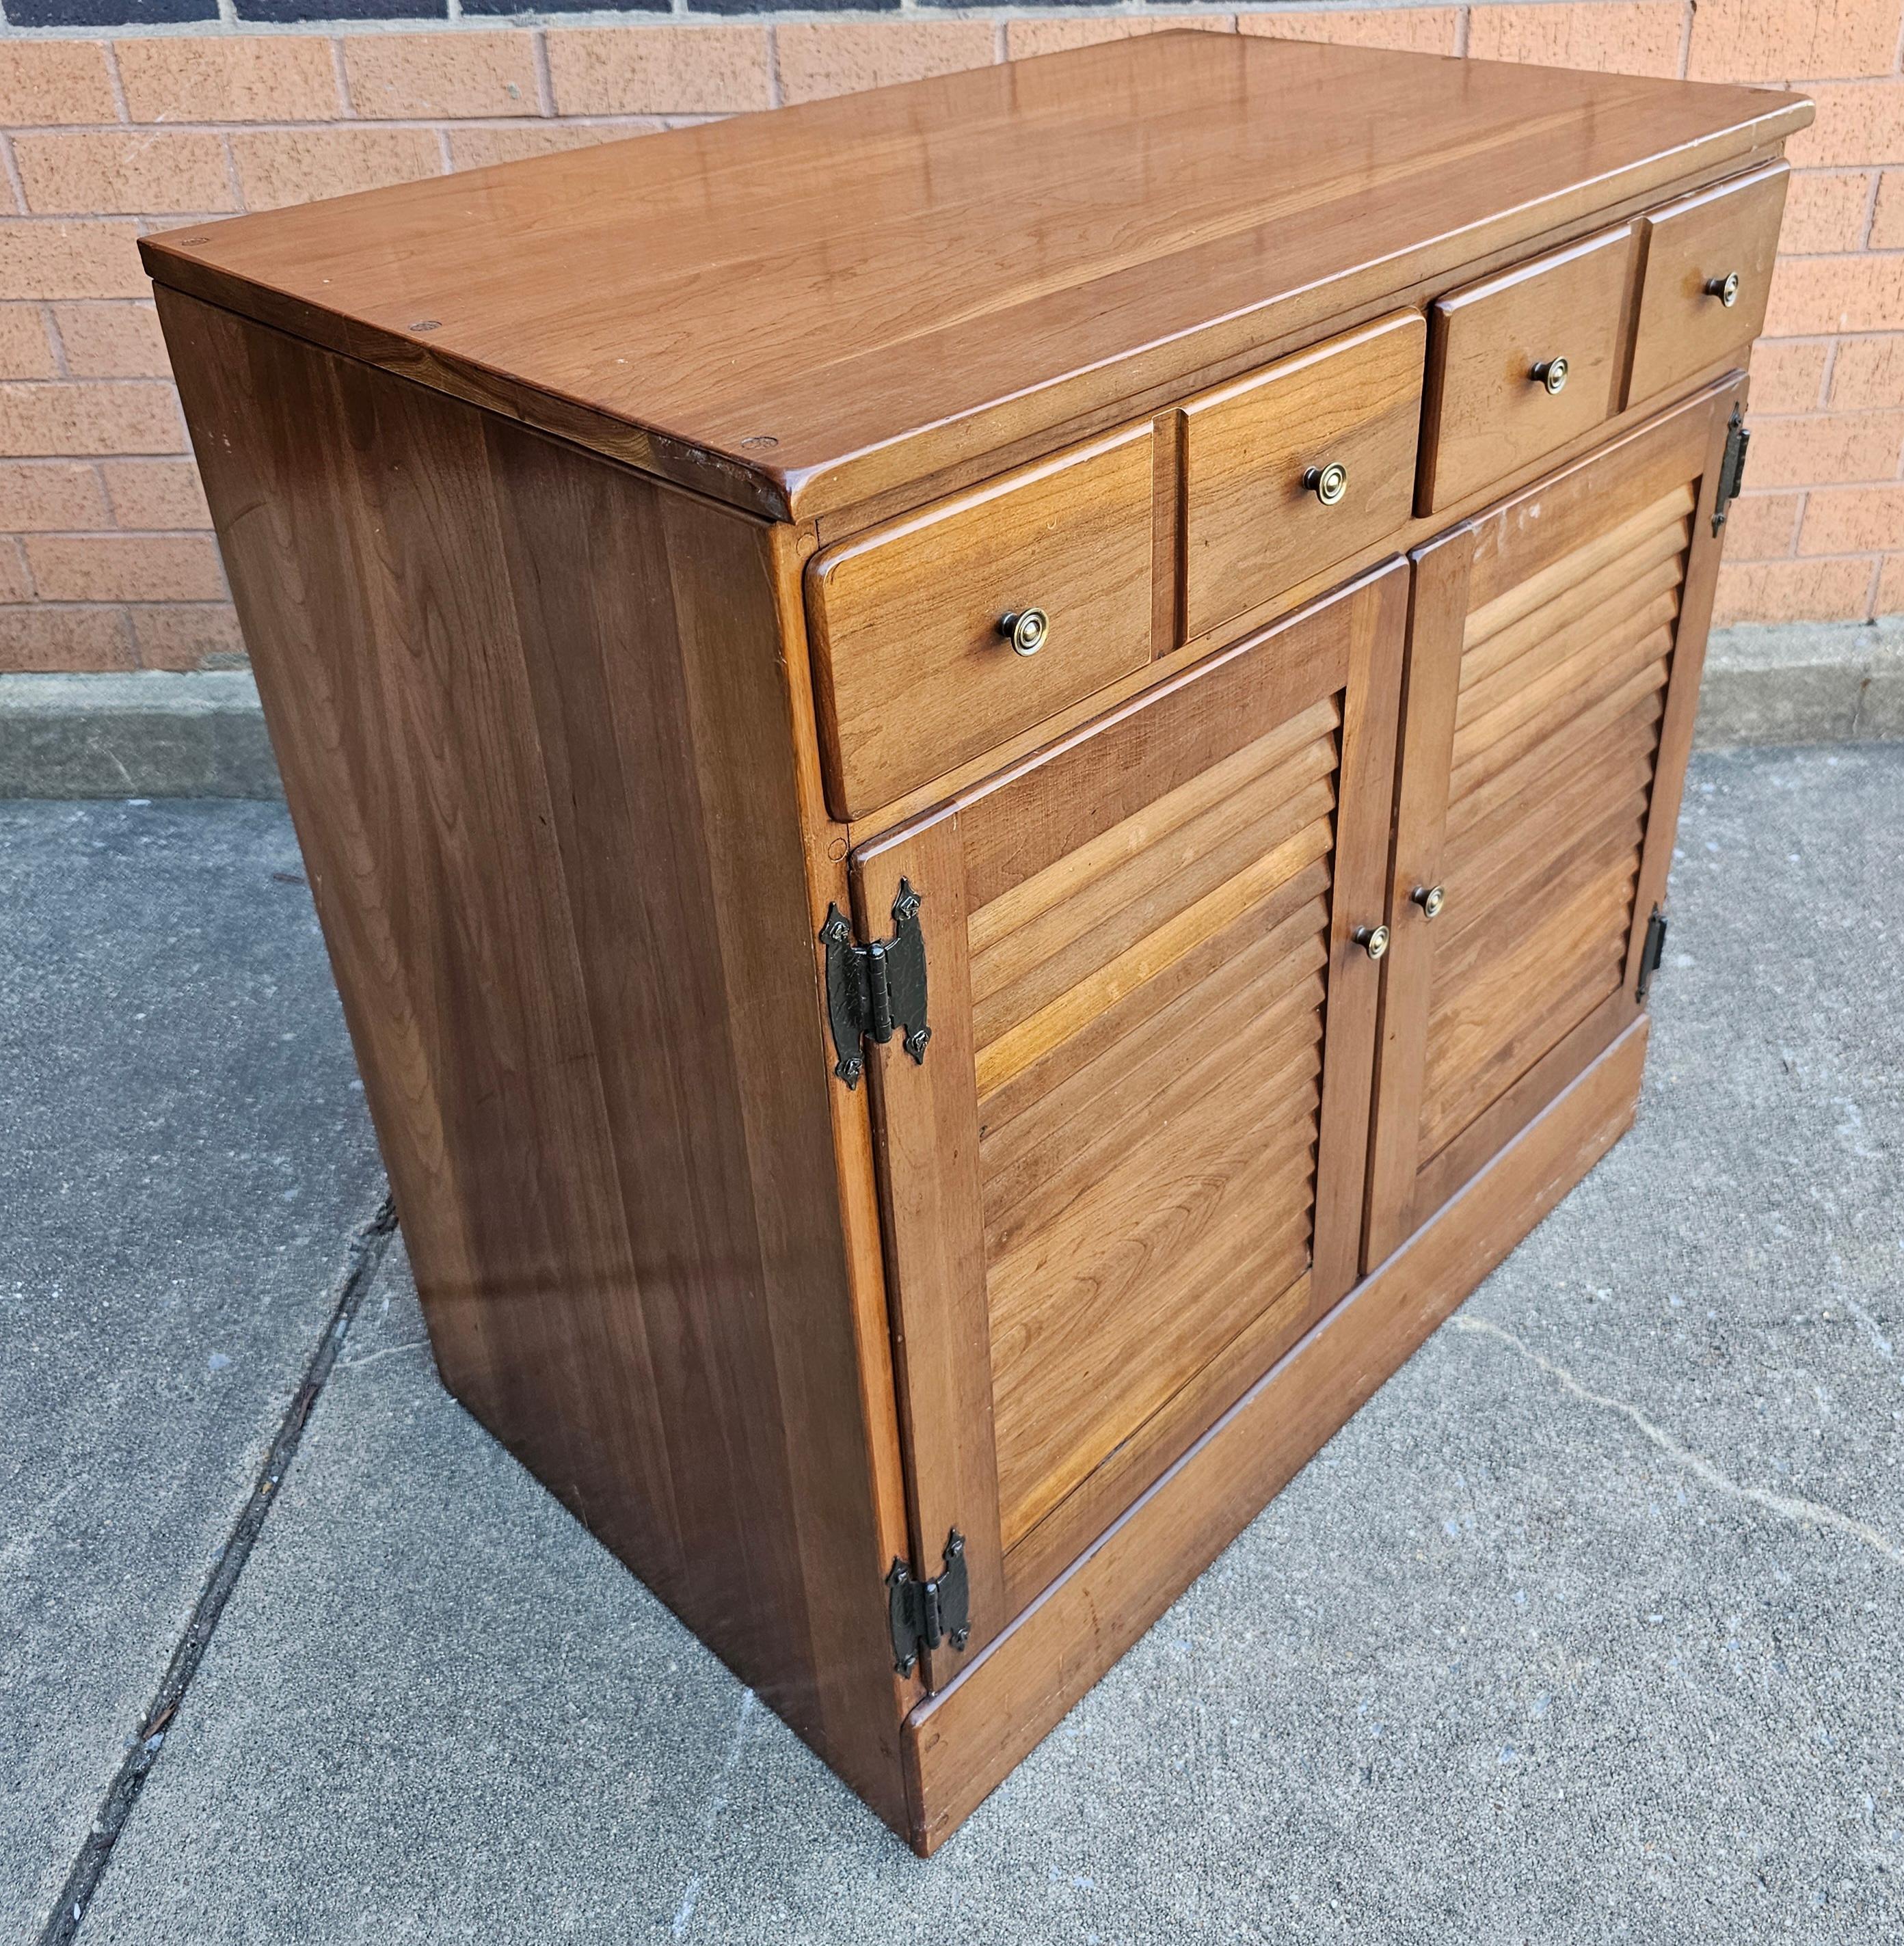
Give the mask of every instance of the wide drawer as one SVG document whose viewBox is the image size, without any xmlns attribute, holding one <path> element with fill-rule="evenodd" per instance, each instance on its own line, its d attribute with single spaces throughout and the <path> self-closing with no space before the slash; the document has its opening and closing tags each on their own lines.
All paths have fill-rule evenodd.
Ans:
<svg viewBox="0 0 1904 1946">
<path fill-rule="evenodd" d="M 1646 251 L 1627 403 L 1639 403 L 1736 354 L 1739 363 L 1763 326 L 1790 169 L 1780 162 L 1670 204 L 1644 218 Z"/>
<path fill-rule="evenodd" d="M 1405 522 L 1410 510 L 1419 422 L 1426 324 L 1413 310 L 1391 316 L 1202 394 L 1182 407 L 1185 558 L 1182 637 L 1201 636 L 1371 544 Z"/>
<path fill-rule="evenodd" d="M 1592 429 L 1619 409 L 1624 375 L 1624 323 L 1636 231 L 1626 224 L 1442 298 L 1432 306 L 1423 452 L 1417 511 L 1431 514 L 1515 472 Z"/>
<path fill-rule="evenodd" d="M 1149 660 L 1153 650 L 1153 433 L 1148 422 L 1006 475 L 980 489 L 876 529 L 818 555 L 808 570 L 807 590 L 829 800 L 836 817 L 861 817 L 1032 726 Z"/>
</svg>

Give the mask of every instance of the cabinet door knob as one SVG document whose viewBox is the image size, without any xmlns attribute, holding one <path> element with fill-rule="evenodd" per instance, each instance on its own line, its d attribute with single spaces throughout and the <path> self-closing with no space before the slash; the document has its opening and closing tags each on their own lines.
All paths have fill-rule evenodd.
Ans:
<svg viewBox="0 0 1904 1946">
<path fill-rule="evenodd" d="M 1387 951 L 1389 942 L 1389 930 L 1386 924 L 1371 927 L 1356 927 L 1352 935 L 1354 943 L 1362 947 L 1371 959 L 1379 961 Z"/>
<path fill-rule="evenodd" d="M 1739 273 L 1732 270 L 1722 276 L 1708 279 L 1703 287 L 1706 293 L 1717 298 L 1725 308 L 1732 308 L 1736 304 L 1739 294 L 1741 282 Z"/>
<path fill-rule="evenodd" d="M 1564 355 L 1537 363 L 1532 368 L 1531 375 L 1533 379 L 1541 385 L 1550 395 L 1557 396 L 1565 389 L 1569 371 L 1569 361 Z"/>
<path fill-rule="evenodd" d="M 1036 654 L 1046 642 L 1049 626 L 1047 615 L 1042 609 L 1034 607 L 1003 615 L 997 623 L 997 633 L 1008 640 L 1015 653 L 1027 657 Z"/>
<path fill-rule="evenodd" d="M 1304 476 L 1303 484 L 1324 506 L 1334 506 L 1344 498 L 1349 477 L 1346 467 L 1334 462 L 1322 467 L 1309 468 Z"/>
<path fill-rule="evenodd" d="M 1426 918 L 1431 920 L 1438 916 L 1443 908 L 1445 900 L 1445 888 L 1439 885 L 1426 887 L 1415 887 L 1410 894 L 1412 901 L 1420 907 Z"/>
</svg>

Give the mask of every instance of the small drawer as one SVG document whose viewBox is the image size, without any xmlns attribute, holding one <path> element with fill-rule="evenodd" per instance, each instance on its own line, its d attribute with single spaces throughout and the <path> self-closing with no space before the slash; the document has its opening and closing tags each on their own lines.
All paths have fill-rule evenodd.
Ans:
<svg viewBox="0 0 1904 1946">
<path fill-rule="evenodd" d="M 1730 357 L 1743 364 L 1746 351 L 1763 327 L 1790 169 L 1780 162 L 1670 204 L 1643 218 L 1646 252 L 1627 403 L 1639 403 Z"/>
<path fill-rule="evenodd" d="M 1405 523 L 1409 514 L 1419 426 L 1426 326 L 1420 314 L 1408 310 L 1312 348 L 1191 400 L 1183 408 L 1185 574 L 1182 635 L 1198 638 L 1375 542 Z"/>
<path fill-rule="evenodd" d="M 836 817 L 861 817 L 1015 735 L 1147 662 L 1152 654 L 1153 431 L 1148 422 L 1006 475 L 972 492 L 882 526 L 818 554 L 808 570 L 807 592 L 829 800 Z"/>
<path fill-rule="evenodd" d="M 1586 433 L 1619 409 L 1624 379 L 1624 326 L 1636 232 L 1627 224 L 1470 286 L 1436 301 L 1432 307 L 1422 465 L 1416 504 L 1418 514 L 1435 514 Z"/>
</svg>

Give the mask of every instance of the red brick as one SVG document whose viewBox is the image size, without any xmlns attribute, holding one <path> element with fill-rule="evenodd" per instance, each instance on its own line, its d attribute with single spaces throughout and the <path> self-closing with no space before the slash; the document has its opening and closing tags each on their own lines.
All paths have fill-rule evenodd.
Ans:
<svg viewBox="0 0 1904 1946">
<path fill-rule="evenodd" d="M 31 536 L 25 544 L 36 589 L 42 599 L 58 601 L 216 601 L 225 595 L 224 576 L 215 543 L 210 535 L 154 536 L 94 535 L 81 537 Z"/>
<path fill-rule="evenodd" d="M 61 460 L 0 462 L 0 530 L 17 533 L 37 531 L 70 532 L 95 530 L 109 525 L 111 517 L 97 469 L 91 465 Z"/>
<path fill-rule="evenodd" d="M 53 316 L 70 375 L 81 378 L 166 378 L 172 372 L 154 307 L 149 302 L 68 302 L 53 305 Z"/>
<path fill-rule="evenodd" d="M 215 134 L 141 131 L 122 133 L 81 132 L 16 135 L 13 147 L 29 209 L 41 214 L 221 212 L 236 208 L 223 143 Z"/>
<path fill-rule="evenodd" d="M 0 378 L 31 378 L 51 377 L 57 370 L 42 308 L 37 304 L 15 303 L 0 305 Z"/>
<path fill-rule="evenodd" d="M 1472 57 L 1660 76 L 1678 74 L 1686 16 L 1681 0 L 1587 0 L 1587 4 L 1476 5 L 1470 11 L 1467 54 Z"/>
<path fill-rule="evenodd" d="M 110 124 L 119 120 L 102 44 L 91 42 L 11 39 L 0 44 L 0 124 L 11 128 L 71 124 Z"/>
<path fill-rule="evenodd" d="M 184 450 L 185 435 L 172 387 L 159 383 L 57 381 L 0 385 L 0 455 L 63 457 L 88 454 L 174 454 Z"/>
<path fill-rule="evenodd" d="M 1754 409 L 1762 412 L 1791 412 L 1813 409 L 1820 406 L 1828 348 L 1824 342 L 1769 340 L 1760 342 L 1751 353 L 1751 401 Z"/>
<path fill-rule="evenodd" d="M 1887 481 L 1897 476 L 1900 451 L 1904 449 L 1904 412 L 1868 412 L 1766 419 L 1756 422 L 1751 456 L 1751 476 L 1754 488 Z"/>
<path fill-rule="evenodd" d="M 442 172 L 442 152 L 435 132 L 425 129 L 346 127 L 233 132 L 230 140 L 245 208 L 252 211 L 268 209 L 417 179 Z"/>
<path fill-rule="evenodd" d="M 1238 16 L 1239 30 L 1247 34 L 1447 55 L 1455 52 L 1460 19 L 1458 7 L 1417 6 L 1371 10 L 1303 11 Z"/>
<path fill-rule="evenodd" d="M 776 31 L 783 98 L 794 103 L 988 65 L 995 59 L 995 30 L 989 22 L 972 20 L 856 21 L 783 23 Z"/>
<path fill-rule="evenodd" d="M 136 249 L 137 226 L 129 222 L 66 223 L 26 220 L 0 221 L 0 298 L 118 298 L 149 296 L 150 287 L 139 262 Z"/>
<path fill-rule="evenodd" d="M 32 598 L 32 589 L 20 542 L 12 536 L 0 536 L 0 603 L 20 603 Z"/>
<path fill-rule="evenodd" d="M 1833 409 L 1847 412 L 1904 406 L 1904 334 L 1846 340 L 1838 345 L 1832 366 L 1829 404 Z"/>
<path fill-rule="evenodd" d="M 369 119 L 482 119 L 536 115 L 540 110 L 530 35 L 517 32 L 466 31 L 434 34 L 363 34 L 346 36 L 342 43 L 348 89 L 355 114 Z"/>
<path fill-rule="evenodd" d="M 1807 559 L 1756 563 L 1724 562 L 1720 569 L 1714 619 L 1719 625 L 1744 621 L 1865 619 L 1872 580 L 1872 562 L 1868 557 L 1847 559 Z"/>
<path fill-rule="evenodd" d="M 1862 246 L 1872 178 L 1868 172 L 1800 172 L 1792 177 L 1779 239 L 1779 252 L 1785 256 L 1856 252 Z"/>
<path fill-rule="evenodd" d="M 1728 560 L 1754 560 L 1787 557 L 1793 553 L 1802 496 L 1796 493 L 1763 494 L 1747 493 L 1732 506 L 1725 530 L 1725 556 Z"/>
<path fill-rule="evenodd" d="M 320 121 L 335 119 L 342 110 L 330 41 L 309 36 L 166 37 L 123 40 L 116 43 L 116 54 L 130 118 L 134 122 L 226 122 Z"/>
<path fill-rule="evenodd" d="M 125 610 L 117 607 L 70 607 L 36 604 L 0 610 L 0 670 L 12 672 L 92 672 L 130 669 L 138 666 Z"/>
<path fill-rule="evenodd" d="M 116 524 L 122 529 L 141 530 L 209 530 L 212 524 L 195 463 L 189 459 L 109 460 L 101 469 Z"/>
<path fill-rule="evenodd" d="M 1904 255 L 1865 255 L 1779 259 L 1775 266 L 1765 329 L 1772 335 L 1794 336 L 1904 329 Z"/>
<path fill-rule="evenodd" d="M 1011 59 L 1018 59 L 1167 31 L 1187 29 L 1219 32 L 1232 31 L 1233 19 L 1229 15 L 1164 17 L 1152 20 L 1093 17 L 1077 20 L 1049 19 L 1014 20 L 1006 23 L 1006 56 Z"/>
<path fill-rule="evenodd" d="M 555 110 L 559 115 L 717 113 L 765 108 L 771 102 L 766 30 L 759 26 L 694 25 L 549 30 L 545 36 Z"/>
<path fill-rule="evenodd" d="M 1688 74 L 1692 79 L 1758 82 L 1884 75 L 1893 70 L 1899 28 L 1896 0 L 1699 0 L 1694 14 Z"/>
<path fill-rule="evenodd" d="M 228 604 L 181 604 L 139 605 L 131 610 L 135 644 L 141 663 L 147 668 L 188 671 L 202 668 L 212 657 L 227 665 L 244 656 L 244 646 L 233 610 Z"/>
<path fill-rule="evenodd" d="M 1885 616 L 1904 613 L 1904 551 L 1888 555 L 1883 564 L 1874 607 L 1875 613 Z"/>
<path fill-rule="evenodd" d="M 1815 102 L 1818 115 L 1813 125 L 1791 137 L 1787 144 L 1787 159 L 1798 167 L 1854 167 L 1904 162 L 1904 82 L 1894 81 L 1808 84 L 1804 91 Z"/>
<path fill-rule="evenodd" d="M 1904 485 L 1815 490 L 1807 496 L 1797 550 L 1801 555 L 1847 554 L 1860 551 L 1880 551 L 1904 543 Z"/>
<path fill-rule="evenodd" d="M 1904 249 L 1904 170 L 1887 170 L 1881 175 L 1868 242 L 1874 249 Z"/>
</svg>

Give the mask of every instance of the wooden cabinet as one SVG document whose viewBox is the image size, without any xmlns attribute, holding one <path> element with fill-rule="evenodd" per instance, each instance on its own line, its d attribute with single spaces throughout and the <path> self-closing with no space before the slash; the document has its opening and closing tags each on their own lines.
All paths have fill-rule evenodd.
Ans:
<svg viewBox="0 0 1904 1946">
<path fill-rule="evenodd" d="M 1802 100 L 1781 94 L 1192 33 L 1123 43 L 147 239 L 143 246 L 444 1379 L 459 1398 L 913 1845 L 930 1852 L 1628 1125 L 1725 508 L 1743 456 L 1745 374 Z"/>
</svg>

